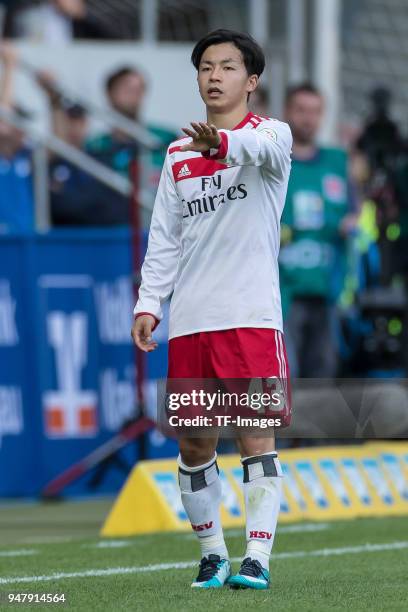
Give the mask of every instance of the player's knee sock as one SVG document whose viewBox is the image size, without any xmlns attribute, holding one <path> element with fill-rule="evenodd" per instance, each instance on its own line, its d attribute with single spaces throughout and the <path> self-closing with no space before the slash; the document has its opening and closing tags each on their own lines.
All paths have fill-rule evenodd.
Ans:
<svg viewBox="0 0 408 612">
<path fill-rule="evenodd" d="M 269 561 L 275 533 L 280 506 L 282 487 L 282 471 L 276 451 L 258 456 L 247 457 L 241 460 L 244 470 L 244 482 L 243 486 L 246 514 L 246 534 L 247 546 L 245 556 L 259 561 L 264 568 L 269 569 Z"/>
<path fill-rule="evenodd" d="M 191 524 L 199 539 L 202 557 L 212 554 L 216 554 L 223 558 L 228 558 L 228 554 L 224 540 L 220 517 L 221 489 L 221 484 L 218 474 L 219 472 L 215 455 L 209 462 L 200 466 L 190 467 L 183 464 L 180 456 L 178 457 L 179 473 L 179 480 L 182 502 Z"/>
</svg>

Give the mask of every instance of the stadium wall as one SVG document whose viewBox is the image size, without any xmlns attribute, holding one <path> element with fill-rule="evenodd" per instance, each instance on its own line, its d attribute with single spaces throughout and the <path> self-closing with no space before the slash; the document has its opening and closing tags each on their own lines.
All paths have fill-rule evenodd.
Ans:
<svg viewBox="0 0 408 612">
<path fill-rule="evenodd" d="M 131 265 L 129 232 L 124 229 L 111 230 L 60 230 L 41 235 L 0 237 L 0 443 L 0 497 L 36 496 L 48 481 L 99 446 L 115 434 L 125 422 L 135 416 L 135 377 L 134 352 L 130 337 L 133 303 L 130 275 Z M 145 389 L 148 407 L 154 411 L 156 403 L 155 379 L 165 375 L 167 364 L 167 321 L 156 334 L 160 347 L 148 360 L 148 378 Z M 70 494 L 85 494 L 117 491 L 128 474 L 113 463 L 101 476 L 101 485 L 92 490 L 89 474 L 63 492 Z M 146 457 L 171 456 L 175 455 L 175 442 L 167 441 L 157 430 L 147 434 Z M 131 468 L 139 456 L 139 446 L 135 441 L 120 453 L 123 462 Z"/>
</svg>

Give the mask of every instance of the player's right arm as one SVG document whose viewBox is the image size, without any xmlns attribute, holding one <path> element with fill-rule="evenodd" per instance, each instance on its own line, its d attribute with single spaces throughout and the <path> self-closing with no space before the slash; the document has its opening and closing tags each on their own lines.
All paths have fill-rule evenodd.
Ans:
<svg viewBox="0 0 408 612">
<path fill-rule="evenodd" d="M 193 139 L 181 147 L 181 151 L 194 151 L 199 152 L 206 158 L 221 162 L 233 166 L 254 165 L 268 170 L 275 180 L 281 181 L 288 178 L 291 164 L 291 150 L 293 141 L 290 127 L 285 123 L 271 119 L 265 119 L 255 129 L 219 130 L 214 125 L 210 125 L 203 122 L 197 123 L 191 123 L 192 129 L 183 127 L 183 131 Z"/>
<path fill-rule="evenodd" d="M 162 305 L 169 297 L 173 291 L 177 273 L 180 255 L 182 218 L 180 201 L 178 197 L 172 172 L 170 158 L 167 154 L 163 168 L 155 201 L 149 234 L 148 247 L 142 269 L 142 281 L 139 291 L 138 301 L 134 310 L 135 320 L 132 330 L 132 336 L 137 346 L 148 353 L 158 345 L 152 342 L 151 333 L 163 317 Z"/>
</svg>

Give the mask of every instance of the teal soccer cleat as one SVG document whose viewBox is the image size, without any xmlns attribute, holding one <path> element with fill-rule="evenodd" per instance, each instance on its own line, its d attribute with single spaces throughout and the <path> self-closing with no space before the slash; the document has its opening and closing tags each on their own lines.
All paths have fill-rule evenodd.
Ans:
<svg viewBox="0 0 408 612">
<path fill-rule="evenodd" d="M 258 560 L 253 560 L 248 557 L 243 560 L 238 574 L 231 576 L 228 580 L 228 584 L 234 589 L 244 589 L 248 588 L 260 590 L 268 589 L 270 584 L 269 571 L 262 567 Z"/>
<path fill-rule="evenodd" d="M 196 579 L 192 584 L 192 588 L 219 588 L 223 586 L 231 574 L 231 567 L 228 559 L 222 559 L 219 555 L 210 554 L 209 556 L 202 559 L 201 560 L 199 568 L 199 573 Z"/>
</svg>

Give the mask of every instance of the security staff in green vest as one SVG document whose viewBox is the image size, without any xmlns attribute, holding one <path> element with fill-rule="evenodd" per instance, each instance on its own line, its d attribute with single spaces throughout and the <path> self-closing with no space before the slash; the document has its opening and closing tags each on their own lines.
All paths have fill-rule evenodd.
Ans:
<svg viewBox="0 0 408 612">
<path fill-rule="evenodd" d="M 321 93 L 312 85 L 307 83 L 288 89 L 285 107 L 286 120 L 292 129 L 293 141 L 292 171 L 289 182 L 287 198 L 282 218 L 282 239 L 280 261 L 280 274 L 285 323 L 285 332 L 292 376 L 322 378 L 335 377 L 337 369 L 337 352 L 333 329 L 333 304 L 341 288 L 340 264 L 347 234 L 351 224 L 347 175 L 347 155 L 342 149 L 319 146 L 316 140 L 324 110 L 324 103 Z"/>
</svg>

